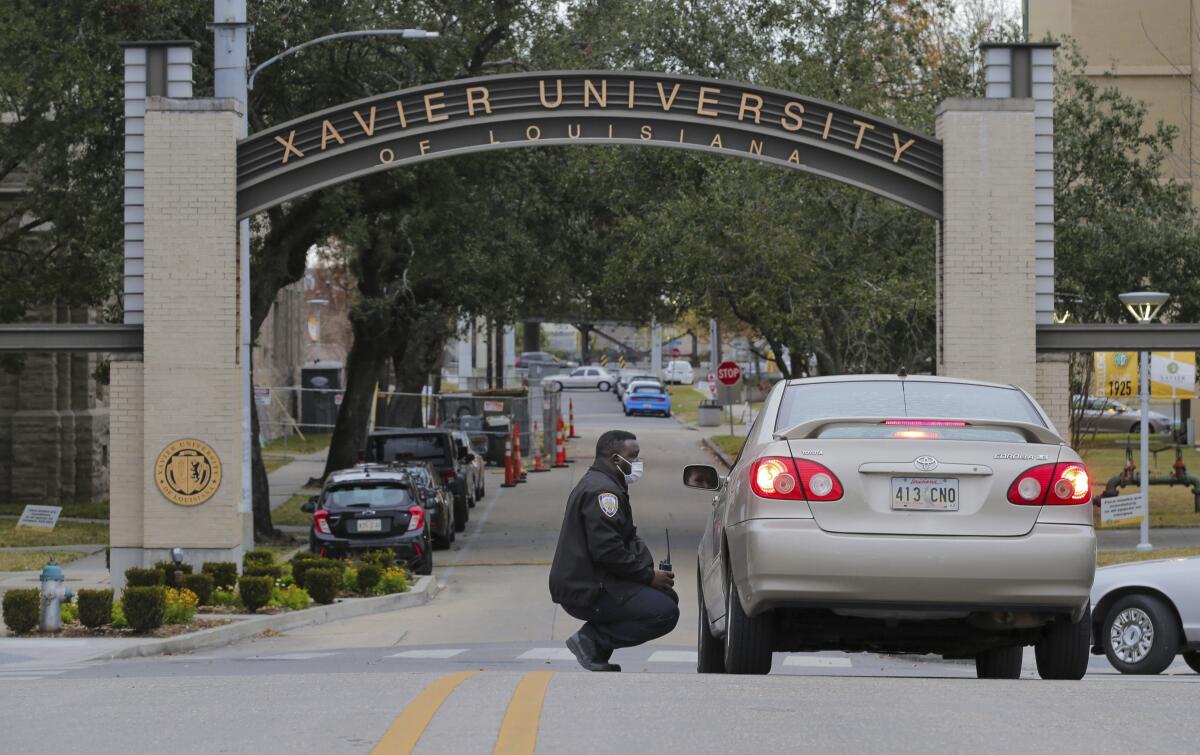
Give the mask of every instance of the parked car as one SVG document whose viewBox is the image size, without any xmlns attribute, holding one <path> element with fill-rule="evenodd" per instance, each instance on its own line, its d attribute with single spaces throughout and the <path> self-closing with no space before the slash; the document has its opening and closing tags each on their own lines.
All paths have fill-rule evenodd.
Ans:
<svg viewBox="0 0 1200 755">
<path fill-rule="evenodd" d="M 470 459 L 466 486 L 471 492 L 470 506 L 474 507 L 476 501 L 482 499 L 484 492 L 485 461 L 484 454 L 479 453 L 467 432 L 460 430 L 452 431 L 459 454 Z M 483 440 L 484 453 L 486 453 L 486 436 L 480 435 Z"/>
<path fill-rule="evenodd" d="M 625 392 L 632 381 L 650 381 L 661 384 L 661 381 L 656 377 L 652 375 L 636 374 L 631 373 L 627 375 L 621 374 L 612 389 L 619 401 L 623 400 Z"/>
<path fill-rule="evenodd" d="M 667 365 L 664 371 L 663 379 L 668 384 L 682 384 L 690 385 L 695 382 L 695 377 L 693 368 L 689 362 L 682 360 L 672 360 Z"/>
<path fill-rule="evenodd" d="M 685 467 L 684 484 L 716 493 L 698 549 L 699 618 L 698 670 L 703 673 L 768 673 L 774 650 L 937 654 L 947 658 L 973 658 L 980 678 L 1019 678 L 1023 647 L 1032 644 L 1042 678 L 1080 679 L 1087 670 L 1092 624 L 1088 599 L 1096 566 L 1090 482 L 1085 464 L 1053 429 L 1048 416 L 1026 392 L 1013 386 L 938 377 L 877 375 L 816 378 L 781 382 L 771 390 L 727 478 L 705 464 Z"/>
<path fill-rule="evenodd" d="M 1177 654 L 1182 654 L 1185 664 L 1200 674 L 1200 557 L 1131 562 L 1097 569 L 1092 590 L 1094 654 L 1103 653 L 1117 670 L 1127 674 L 1158 674 L 1170 666 Z"/>
<path fill-rule="evenodd" d="M 556 356 L 550 352 L 542 351 L 531 351 L 527 352 L 523 352 L 517 356 L 514 363 L 516 368 L 527 368 L 532 365 L 536 364 L 549 365 L 557 365 L 564 368 L 574 367 L 574 363 L 566 360 L 561 360 Z"/>
<path fill-rule="evenodd" d="M 634 414 L 660 414 L 665 417 L 671 416 L 671 398 L 664 387 L 638 383 L 634 385 L 625 395 L 623 402 L 625 416 L 630 416 Z"/>
<path fill-rule="evenodd" d="M 1113 398 L 1088 396 L 1080 419 L 1084 432 L 1122 433 L 1139 433 L 1141 424 L 1140 409 L 1135 409 Z M 1152 410 L 1148 412 L 1149 429 L 1152 434 L 1167 434 L 1178 422 L 1164 414 Z M 1080 407 L 1080 403 L 1086 401 L 1079 395 L 1073 397 L 1076 412 Z"/>
<path fill-rule="evenodd" d="M 591 388 L 606 392 L 615 384 L 616 378 L 604 368 L 594 366 L 578 367 L 568 373 L 559 373 L 544 377 L 542 381 L 543 386 L 557 392 L 567 388 Z"/>
<path fill-rule="evenodd" d="M 456 539 L 454 524 L 454 501 L 453 496 L 431 463 L 420 461 L 397 462 L 394 466 L 408 475 L 411 483 L 411 489 L 424 506 L 431 531 L 432 542 L 435 549 L 447 549 Z"/>
<path fill-rule="evenodd" d="M 345 557 L 357 552 L 388 549 L 395 552 L 398 559 L 418 574 L 431 574 L 433 565 L 432 534 L 423 504 L 413 493 L 409 477 L 400 470 L 383 465 L 363 464 L 333 473 L 325 480 L 321 493 L 301 508 L 312 513 L 309 537 L 310 551 L 332 557 Z"/>
<path fill-rule="evenodd" d="M 373 432 L 369 435 L 365 455 L 368 462 L 389 463 L 411 461 L 428 461 L 433 465 L 454 496 L 454 525 L 457 532 L 463 532 L 469 519 L 469 510 L 473 495 L 467 484 L 473 453 L 461 454 L 449 430 L 445 429 L 410 429 Z"/>
</svg>

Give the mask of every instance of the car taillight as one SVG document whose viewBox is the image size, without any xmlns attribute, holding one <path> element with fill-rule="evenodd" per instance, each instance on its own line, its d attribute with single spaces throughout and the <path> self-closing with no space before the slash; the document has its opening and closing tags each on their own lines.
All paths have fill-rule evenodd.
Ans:
<svg viewBox="0 0 1200 755">
<path fill-rule="evenodd" d="M 769 499 L 788 500 L 834 501 L 842 497 L 843 489 L 839 480 L 829 469 L 818 463 L 803 459 L 794 459 L 786 457 L 763 457 L 755 462 L 751 470 L 751 486 L 756 495 Z"/>
<path fill-rule="evenodd" d="M 1020 475 L 1011 485 L 1008 492 L 1008 501 L 1018 505 L 1075 505 L 1089 502 L 1091 498 L 1091 489 L 1090 478 L 1085 466 L 1077 462 L 1060 462 L 1056 464 L 1045 464 L 1031 468 Z"/>
<path fill-rule="evenodd" d="M 443 478 L 447 483 L 457 478 L 457 474 L 455 470 L 443 470 L 442 473 Z"/>
<path fill-rule="evenodd" d="M 407 531 L 412 531 L 422 528 L 424 521 L 424 509 L 418 506 L 414 506 L 409 508 L 410 519 L 407 527 Z"/>
<path fill-rule="evenodd" d="M 961 421 L 929 419 L 890 419 L 884 421 L 883 424 L 889 426 L 931 427 L 966 427 L 968 423 Z"/>
<path fill-rule="evenodd" d="M 837 501 L 843 496 L 843 487 L 837 477 L 826 467 L 816 462 L 806 459 L 794 459 L 806 497 L 811 501 Z"/>
<path fill-rule="evenodd" d="M 313 520 L 315 528 L 322 534 L 331 535 L 332 533 L 328 520 L 328 512 L 323 509 L 319 509 L 313 513 Z"/>
</svg>

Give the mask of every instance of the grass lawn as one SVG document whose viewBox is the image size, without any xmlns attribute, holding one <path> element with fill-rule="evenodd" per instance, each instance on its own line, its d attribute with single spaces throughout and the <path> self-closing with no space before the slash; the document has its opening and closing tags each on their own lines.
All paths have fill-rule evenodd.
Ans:
<svg viewBox="0 0 1200 755">
<path fill-rule="evenodd" d="M 672 413 L 677 416 L 683 421 L 690 424 L 695 424 L 698 419 L 698 407 L 700 402 L 704 397 L 702 393 L 691 386 L 682 385 L 680 386 L 669 386 L 668 391 L 672 400 Z"/>
<path fill-rule="evenodd" d="M 297 456 L 311 453 L 328 448 L 331 440 L 331 434 L 309 434 L 302 439 L 298 436 L 286 436 L 273 440 L 262 447 L 265 470 L 269 473 L 289 463 Z"/>
<path fill-rule="evenodd" d="M 1190 488 L 1182 485 L 1169 486 L 1153 485 L 1150 490 L 1151 527 L 1200 527 L 1200 515 L 1194 512 L 1194 499 Z M 1100 494 L 1109 478 L 1120 474 L 1125 464 L 1125 448 L 1111 441 L 1121 436 L 1100 436 L 1109 439 L 1087 444 L 1079 450 L 1087 465 L 1092 478 L 1094 493 Z M 1150 474 L 1155 475 L 1166 475 L 1171 473 L 1175 458 L 1173 449 L 1166 449 L 1150 457 Z M 1190 472 L 1200 474 L 1200 454 L 1190 447 L 1183 450 L 1183 459 Z M 1137 493 L 1137 485 L 1120 488 L 1120 494 Z M 1099 510 L 1095 509 L 1095 522 L 1099 525 Z M 1138 463 L 1138 452 L 1135 446 L 1134 461 Z M 1128 525 L 1123 528 L 1136 528 L 1138 525 Z"/>
<path fill-rule="evenodd" d="M 286 525 L 308 525 L 311 520 L 311 515 L 301 511 L 300 507 L 307 501 L 312 493 L 302 492 L 292 496 L 292 497 L 272 511 L 272 522 L 275 526 Z"/>
<path fill-rule="evenodd" d="M 745 438 L 742 436 L 725 434 L 721 435 L 711 436 L 710 440 L 714 443 L 725 453 L 731 458 L 736 458 L 744 443 Z"/>
<path fill-rule="evenodd" d="M 109 542 L 109 529 L 107 524 L 67 522 L 59 521 L 54 530 L 45 530 L 26 528 L 16 529 L 16 520 L 0 520 L 0 547 L 10 546 L 43 546 L 105 543 Z"/>
<path fill-rule="evenodd" d="M 68 503 L 48 502 L 43 505 L 60 505 L 64 508 L 60 516 L 65 517 L 73 517 L 103 519 L 109 519 L 109 504 L 106 500 L 98 503 Z M 0 514 L 13 515 L 19 516 L 25 508 L 25 504 L 9 503 L 0 503 Z"/>
<path fill-rule="evenodd" d="M 1104 566 L 1135 561 L 1200 556 L 1200 548 L 1164 548 L 1146 552 L 1141 552 L 1133 550 L 1111 551 L 1101 551 L 1098 555 L 1098 566 Z"/>
<path fill-rule="evenodd" d="M 53 557 L 59 565 L 66 564 L 88 555 L 84 552 L 56 551 L 11 551 L 7 552 L 0 552 L 0 572 L 15 571 L 30 571 L 41 570 Z"/>
</svg>

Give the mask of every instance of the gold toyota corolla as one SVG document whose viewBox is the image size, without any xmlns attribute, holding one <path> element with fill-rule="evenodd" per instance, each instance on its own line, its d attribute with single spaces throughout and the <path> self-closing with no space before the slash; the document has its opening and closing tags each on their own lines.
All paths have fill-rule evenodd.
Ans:
<svg viewBox="0 0 1200 755">
<path fill-rule="evenodd" d="M 1023 647 L 1032 644 L 1042 678 L 1080 679 L 1086 671 L 1090 645 L 1089 593 L 1096 563 L 1088 470 L 1030 395 L 1015 386 L 905 374 L 886 376 L 851 376 L 783 381 L 770 392 L 728 477 L 705 465 L 688 466 L 683 473 L 687 486 L 715 491 L 710 518 L 699 547 L 699 672 L 768 673 L 774 652 L 832 650 L 935 654 L 948 658 L 973 658 L 980 678 L 1019 678 Z"/>
</svg>

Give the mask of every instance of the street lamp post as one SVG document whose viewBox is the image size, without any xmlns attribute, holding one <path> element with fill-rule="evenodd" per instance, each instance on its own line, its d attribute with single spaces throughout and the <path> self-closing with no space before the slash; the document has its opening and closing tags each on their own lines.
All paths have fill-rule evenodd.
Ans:
<svg viewBox="0 0 1200 755">
<path fill-rule="evenodd" d="M 1139 551 L 1149 551 L 1153 549 L 1149 541 L 1149 428 L 1150 352 L 1142 351 L 1139 355 L 1140 440 L 1140 481 L 1143 515 L 1140 530 L 1140 542 L 1135 549 Z M 1119 298 L 1134 318 L 1140 323 L 1148 323 L 1155 319 L 1168 298 L 1168 293 L 1141 291 L 1121 294 Z"/>
<path fill-rule="evenodd" d="M 283 58 L 295 53 L 307 47 L 335 39 L 370 36 L 398 36 L 405 39 L 432 39 L 440 37 L 440 32 L 417 29 L 381 29 L 377 30 L 359 30 L 335 33 L 319 37 L 289 48 L 265 61 L 253 69 L 248 77 L 247 86 L 249 90 L 253 89 L 255 78 L 261 71 Z"/>
<path fill-rule="evenodd" d="M 321 319 L 322 307 L 329 304 L 328 300 L 319 298 L 309 299 L 308 303 L 316 308 L 316 335 L 315 339 L 316 349 L 316 356 L 314 361 L 318 362 L 322 359 L 321 349 L 322 329 L 321 324 Z"/>
</svg>

